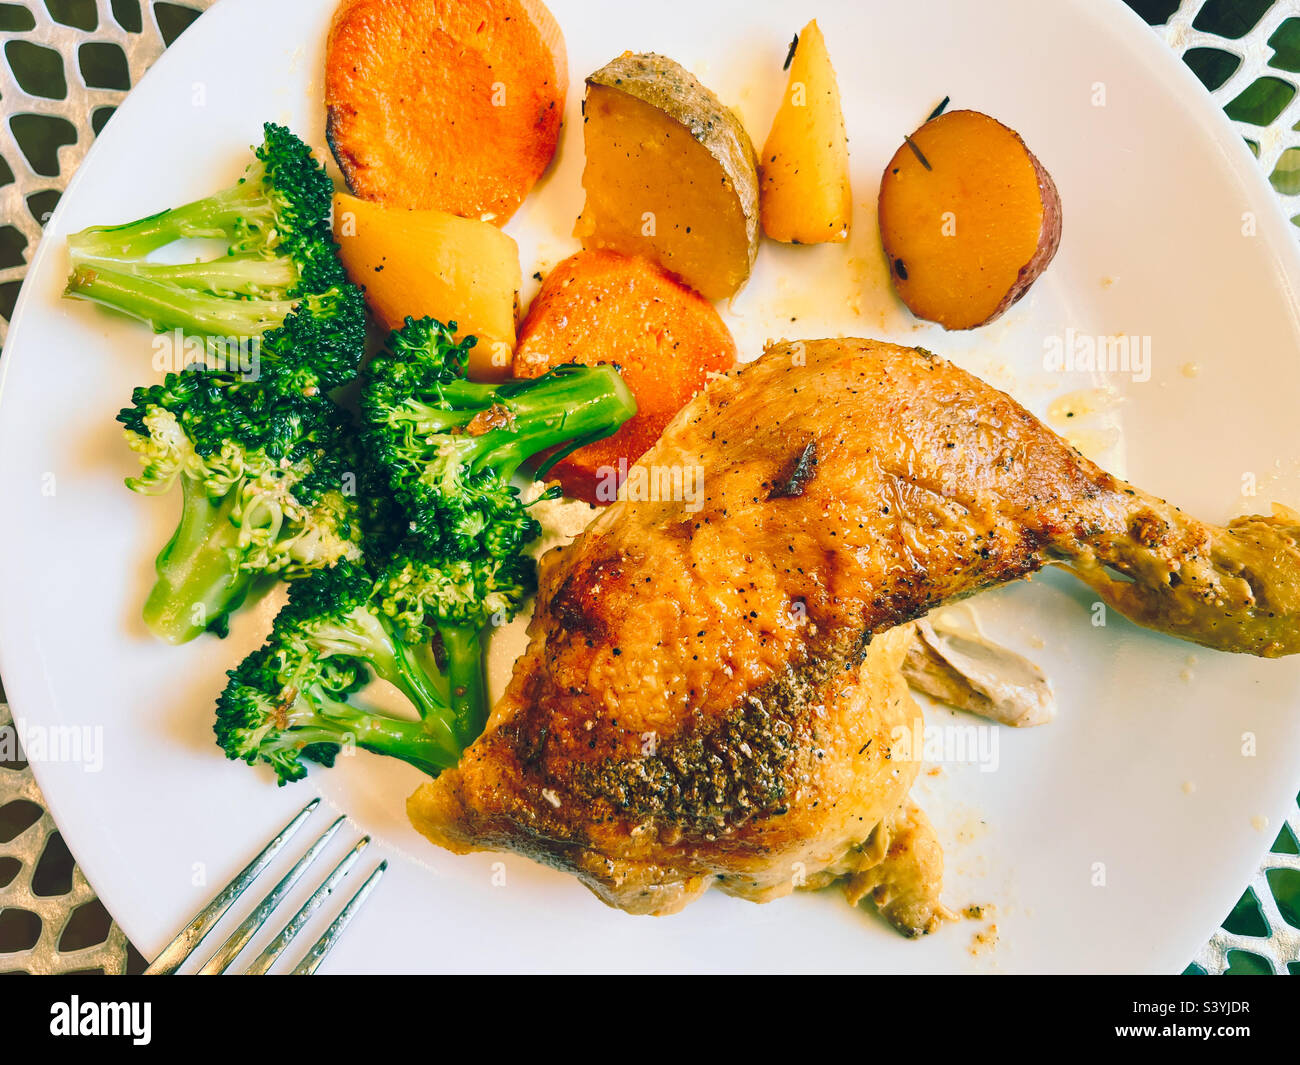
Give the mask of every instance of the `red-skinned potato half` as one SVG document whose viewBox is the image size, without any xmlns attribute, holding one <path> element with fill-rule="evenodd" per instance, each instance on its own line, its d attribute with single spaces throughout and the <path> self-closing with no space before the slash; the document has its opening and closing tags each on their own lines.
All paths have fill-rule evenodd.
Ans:
<svg viewBox="0 0 1300 1065">
<path fill-rule="evenodd" d="M 593 503 L 612 503 L 619 484 L 620 459 L 629 467 L 654 444 L 672 417 L 717 374 L 735 367 L 737 346 L 713 305 L 648 259 L 606 250 L 586 250 L 569 257 L 550 271 L 520 328 L 513 369 L 516 377 L 532 379 L 563 363 L 616 364 L 637 401 L 638 411 L 613 437 L 582 447 L 556 465 L 549 476 L 560 481 L 566 495 Z"/>
<path fill-rule="evenodd" d="M 325 80 L 328 141 L 351 192 L 358 197 L 404 208 L 437 210 L 501 225 L 509 220 L 548 165 L 556 150 L 568 85 L 567 56 L 560 27 L 541 0 L 341 0 L 328 37 Z"/>
<path fill-rule="evenodd" d="M 879 197 L 880 234 L 895 287 L 901 299 L 917 317 L 936 322 L 950 330 L 970 329 L 993 321 L 1024 295 L 1054 257 L 1061 237 L 1062 207 L 1053 179 L 1017 133 L 979 111 L 957 110 L 933 118 L 905 140 L 885 169 Z"/>
</svg>

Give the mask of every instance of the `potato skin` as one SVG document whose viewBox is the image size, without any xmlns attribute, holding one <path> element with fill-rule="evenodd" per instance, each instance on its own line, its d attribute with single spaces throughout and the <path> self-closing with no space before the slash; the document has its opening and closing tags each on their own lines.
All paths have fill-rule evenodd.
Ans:
<svg viewBox="0 0 1300 1065">
<path fill-rule="evenodd" d="M 896 292 L 913 313 L 951 330 L 973 328 L 993 322 L 1026 293 L 1055 255 L 1061 239 L 1063 213 L 1059 193 L 1050 175 L 1016 131 L 977 111 L 952 111 L 926 123 L 902 144 L 885 168 L 879 202 L 880 231 Z M 916 256 L 917 234 L 910 231 L 921 196 L 905 191 L 904 182 L 922 180 L 938 183 L 927 217 L 945 211 L 971 214 L 997 232 L 997 238 L 953 237 L 953 248 L 965 250 L 964 254 L 935 253 L 935 259 Z M 1007 200 L 1027 197 L 1031 174 L 1038 216 L 1033 244 L 1020 239 L 1024 260 L 1006 261 L 1003 245 L 1025 236 L 1025 217 L 1007 217 Z M 1006 284 L 995 304 L 989 304 L 985 290 L 953 290 L 961 284 L 961 271 L 975 265 L 980 272 L 999 270 Z M 960 174 L 960 179 L 945 188 L 939 175 Z M 996 166 L 989 165 L 989 156 L 995 157 Z M 978 139 L 978 150 L 970 147 Z"/>
<path fill-rule="evenodd" d="M 1058 190 L 1050 174 L 1035 155 L 1025 146 L 1024 150 L 1035 168 L 1043 204 L 1043 220 L 1038 247 L 1030 261 L 1021 268 L 1019 277 L 993 315 L 982 324 L 986 324 L 1001 316 L 1008 308 L 1021 299 L 1053 259 L 1059 247 L 1062 233 L 1063 215 L 1062 206 Z"/>
<path fill-rule="evenodd" d="M 753 144 L 738 116 L 682 66 L 670 58 L 652 53 L 637 54 L 626 52 L 585 79 L 589 90 L 594 86 L 638 100 L 685 129 L 689 136 L 705 149 L 722 174 L 723 182 L 733 195 L 744 223 L 745 267 L 739 281 L 729 287 L 705 283 L 682 274 L 683 278 L 711 299 L 727 298 L 743 285 L 754 262 L 761 235 L 757 162 Z M 588 241 L 599 221 L 591 217 L 591 191 L 588 187 L 588 202 L 575 230 L 588 247 L 610 247 L 628 254 L 651 254 L 652 249 Z M 673 264 L 660 256 L 660 264 L 673 271 Z M 584 187 L 588 186 L 588 174 L 584 173 Z"/>
</svg>

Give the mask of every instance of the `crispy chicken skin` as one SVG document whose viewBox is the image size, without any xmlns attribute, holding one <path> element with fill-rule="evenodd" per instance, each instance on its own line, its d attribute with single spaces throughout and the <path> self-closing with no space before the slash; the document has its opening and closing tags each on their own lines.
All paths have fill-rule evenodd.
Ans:
<svg viewBox="0 0 1300 1065">
<path fill-rule="evenodd" d="M 795 670 L 715 711 L 666 718 L 659 700 L 626 693 L 599 706 L 585 699 L 556 715 L 526 695 L 524 704 L 503 699 L 488 725 L 489 733 L 466 753 L 455 773 L 420 789 L 407 805 L 416 827 L 442 845 L 459 852 L 483 848 L 512 850 L 578 875 L 603 901 L 633 913 L 675 913 L 710 886 L 756 901 L 767 901 L 813 882 L 828 884 L 827 866 L 842 876 L 864 866 L 857 846 L 904 801 L 920 762 L 894 754 L 897 736 L 921 727 L 920 713 L 899 672 L 911 636 L 901 628 L 873 642 L 861 664 L 829 674 L 823 667 Z M 574 683 L 610 668 L 588 660 L 575 664 Z M 630 638 L 623 654 L 638 653 Z"/>
<path fill-rule="evenodd" d="M 1213 647 L 1270 656 L 1300 650 L 1300 556 L 1296 527 L 1270 518 L 1241 519 L 1225 530 L 1198 522 L 1098 469 L 1004 394 L 929 352 L 865 340 L 828 340 L 778 345 L 745 368 L 716 381 L 681 412 L 640 464 L 651 470 L 701 470 L 701 499 L 614 503 L 568 549 L 546 556 L 528 649 L 482 735 L 454 770 L 422 786 L 407 802 L 411 820 L 431 841 L 455 851 L 507 849 L 575 874 L 605 902 L 635 913 L 673 913 L 710 886 L 759 901 L 843 878 L 849 899 L 870 898 L 897 927 L 912 935 L 930 930 L 940 917 L 941 851 L 927 820 L 905 798 L 918 766 L 896 741 L 919 715 L 899 674 L 914 620 L 938 604 L 1026 575 L 1051 562 L 1066 563 L 1118 610 L 1139 622 Z"/>
</svg>

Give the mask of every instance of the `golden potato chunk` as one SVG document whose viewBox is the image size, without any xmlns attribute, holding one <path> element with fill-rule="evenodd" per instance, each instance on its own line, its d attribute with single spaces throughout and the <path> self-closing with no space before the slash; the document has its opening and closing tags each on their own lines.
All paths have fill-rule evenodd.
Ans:
<svg viewBox="0 0 1300 1065">
<path fill-rule="evenodd" d="M 344 194 L 335 195 L 334 227 L 343 263 L 353 281 L 365 288 L 368 306 L 385 329 L 398 329 L 407 317 L 433 317 L 445 323 L 456 322 L 458 336 L 473 335 L 479 339 L 470 356 L 469 374 L 475 380 L 501 380 L 509 374 L 516 337 L 516 316 L 521 275 L 516 241 L 490 223 L 462 218 L 441 211 L 392 208 Z"/>
<path fill-rule="evenodd" d="M 801 30 L 792 58 L 786 90 L 759 160 L 762 227 L 769 237 L 782 242 L 808 244 L 847 241 L 852 210 L 848 146 L 837 80 L 823 36 L 815 19 Z"/>
</svg>

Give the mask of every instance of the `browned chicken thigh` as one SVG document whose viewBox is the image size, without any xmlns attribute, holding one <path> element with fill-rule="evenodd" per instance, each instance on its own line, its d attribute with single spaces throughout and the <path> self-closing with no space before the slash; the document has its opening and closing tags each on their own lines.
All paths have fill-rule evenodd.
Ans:
<svg viewBox="0 0 1300 1065">
<path fill-rule="evenodd" d="M 615 502 L 568 548 L 546 557 L 527 650 L 484 732 L 455 769 L 422 786 L 407 803 L 412 822 L 432 841 L 455 851 L 507 849 L 573 873 L 606 902 L 635 913 L 672 913 L 709 887 L 760 901 L 842 879 L 851 900 L 869 896 L 895 925 L 911 935 L 930 930 L 940 917 L 942 854 L 930 825 L 906 797 L 920 758 L 905 740 L 920 718 L 899 672 L 912 637 L 910 622 L 940 604 L 1063 562 L 1134 621 L 1216 648 L 1272 656 L 1300 651 L 1300 529 L 1278 518 L 1241 518 L 1225 529 L 1206 525 L 1104 473 L 1006 396 L 933 354 L 865 340 L 829 340 L 774 346 L 760 360 L 714 383 L 683 410 L 640 464 L 649 471 L 700 471 L 702 492 L 691 499 Z"/>
</svg>

